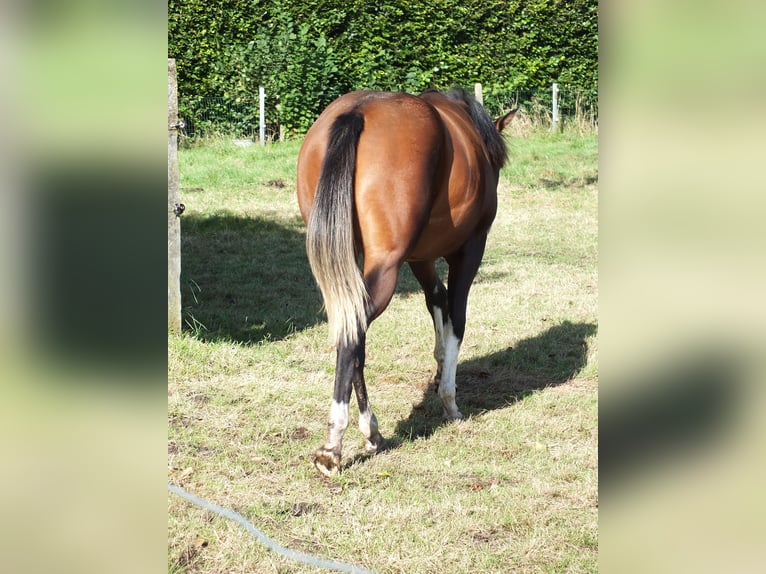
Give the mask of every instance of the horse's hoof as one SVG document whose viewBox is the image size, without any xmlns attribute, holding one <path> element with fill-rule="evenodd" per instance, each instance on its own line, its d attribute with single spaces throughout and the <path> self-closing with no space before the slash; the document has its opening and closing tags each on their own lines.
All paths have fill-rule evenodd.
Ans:
<svg viewBox="0 0 766 574">
<path fill-rule="evenodd" d="M 444 417 L 448 422 L 458 422 L 464 420 L 464 417 L 461 412 L 456 409 L 454 413 L 450 413 L 446 409 L 442 412 Z"/>
<path fill-rule="evenodd" d="M 367 440 L 365 446 L 365 450 L 367 454 L 374 454 L 381 451 L 385 449 L 385 440 L 378 432 L 377 436 Z"/>
<path fill-rule="evenodd" d="M 328 477 L 331 477 L 338 473 L 340 466 L 340 462 L 341 458 L 340 453 L 336 453 L 322 448 L 315 452 L 313 463 L 316 469 L 322 474 Z"/>
</svg>

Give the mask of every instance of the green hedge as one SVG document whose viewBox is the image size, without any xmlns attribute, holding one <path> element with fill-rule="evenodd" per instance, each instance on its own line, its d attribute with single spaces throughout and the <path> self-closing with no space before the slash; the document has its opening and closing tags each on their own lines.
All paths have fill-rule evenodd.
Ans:
<svg viewBox="0 0 766 574">
<path fill-rule="evenodd" d="M 458 84 L 470 88 L 476 81 L 484 85 L 485 103 L 512 93 L 534 93 L 541 104 L 550 104 L 550 82 L 560 83 L 563 99 L 574 93 L 597 107 L 598 73 L 598 5 L 596 0 L 510 0 L 289 0 L 169 0 L 169 56 L 177 59 L 179 96 L 217 96 L 235 101 L 257 98 L 259 84 L 267 90 L 267 115 L 293 133 L 303 133 L 327 104 L 342 93 L 361 88 L 402 90 L 414 93 L 431 88 L 444 89 Z"/>
</svg>

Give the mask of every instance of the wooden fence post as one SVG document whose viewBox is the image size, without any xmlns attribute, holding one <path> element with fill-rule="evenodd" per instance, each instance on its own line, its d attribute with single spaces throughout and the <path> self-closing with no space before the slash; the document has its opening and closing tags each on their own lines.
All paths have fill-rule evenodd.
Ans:
<svg viewBox="0 0 766 574">
<path fill-rule="evenodd" d="M 168 59 L 168 332 L 181 333 L 181 305 L 180 282 L 181 259 L 180 246 L 180 215 L 182 208 L 179 197 L 179 178 L 177 144 L 177 135 L 179 126 L 176 69 L 175 59 Z"/>
</svg>

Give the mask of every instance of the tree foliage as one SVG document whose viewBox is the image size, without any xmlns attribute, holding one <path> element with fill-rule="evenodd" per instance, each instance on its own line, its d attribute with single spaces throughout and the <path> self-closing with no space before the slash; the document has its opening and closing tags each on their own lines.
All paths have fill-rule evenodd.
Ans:
<svg viewBox="0 0 766 574">
<path fill-rule="evenodd" d="M 169 56 L 177 58 L 179 93 L 200 96 L 254 97 L 260 84 L 267 88 L 268 104 L 280 123 L 295 131 L 304 132 L 322 109 L 339 94 L 356 89 L 392 89 L 413 92 L 482 82 L 486 94 L 525 90 L 548 90 L 554 80 L 569 88 L 595 97 L 598 86 L 598 3 L 594 0 L 169 0 Z"/>
</svg>

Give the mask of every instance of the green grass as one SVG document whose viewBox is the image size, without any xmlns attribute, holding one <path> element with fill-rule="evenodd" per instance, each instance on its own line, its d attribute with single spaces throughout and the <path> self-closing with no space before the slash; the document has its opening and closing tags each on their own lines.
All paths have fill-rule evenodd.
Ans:
<svg viewBox="0 0 766 574">
<path fill-rule="evenodd" d="M 365 457 L 354 404 L 344 447 L 343 472 L 333 480 L 320 477 L 309 461 L 314 449 L 323 443 L 333 379 L 334 351 L 330 348 L 319 296 L 305 257 L 302 226 L 295 199 L 295 164 L 299 142 L 242 149 L 224 141 L 180 151 L 182 201 L 188 206 L 181 223 L 185 333 L 169 337 L 169 480 L 207 499 L 240 512 L 276 540 L 290 548 L 356 564 L 379 573 L 556 572 L 595 572 L 597 568 L 597 137 L 539 134 L 509 140 L 510 158 L 499 188 L 499 212 L 469 301 L 467 330 L 458 368 L 458 405 L 467 417 L 461 424 L 443 424 L 439 402 L 429 385 L 434 370 L 432 326 L 416 282 L 405 267 L 389 309 L 370 327 L 366 376 L 371 401 L 390 449 L 374 457 Z M 287 561 L 260 547 L 240 526 L 169 496 L 169 572 L 313 572 L 317 570 Z"/>
</svg>

